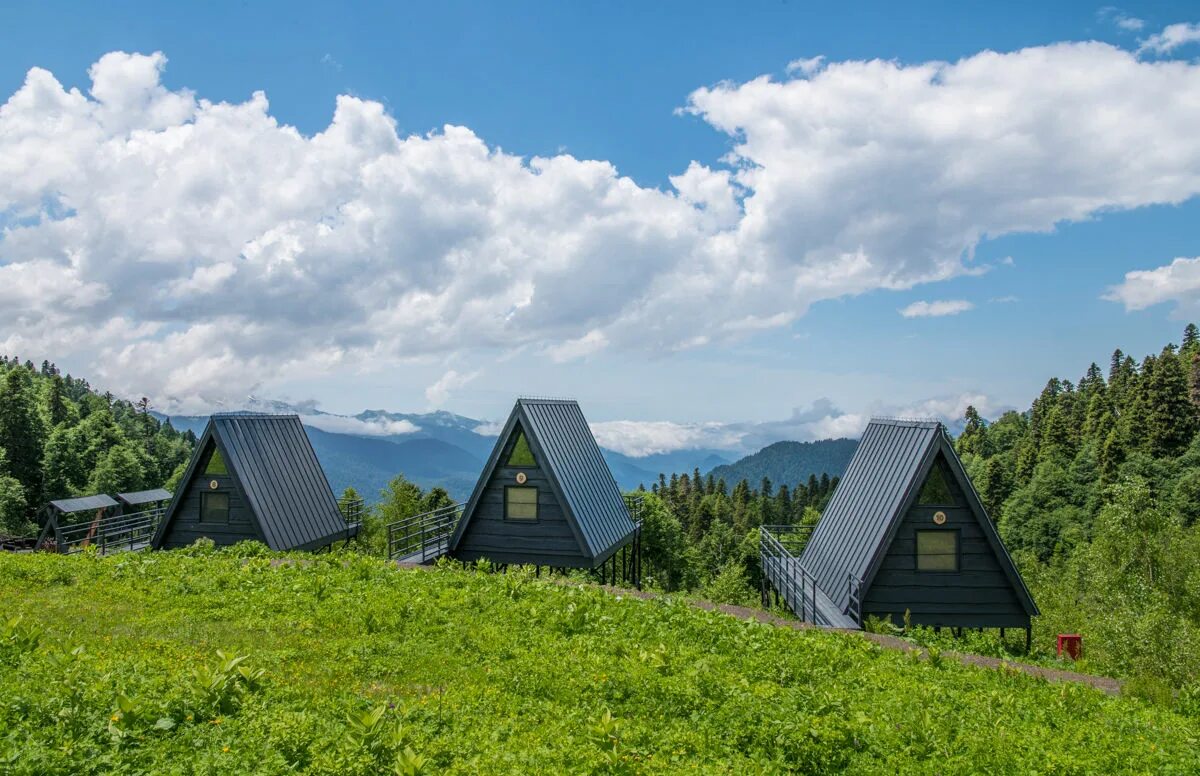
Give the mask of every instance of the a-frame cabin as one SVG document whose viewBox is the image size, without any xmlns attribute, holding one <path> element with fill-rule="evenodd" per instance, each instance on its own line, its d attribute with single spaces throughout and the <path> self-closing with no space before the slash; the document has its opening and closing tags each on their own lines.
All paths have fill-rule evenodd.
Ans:
<svg viewBox="0 0 1200 776">
<path fill-rule="evenodd" d="M 219 545 L 228 545 L 245 540 L 257 540 L 277 551 L 321 549 L 356 536 L 359 526 L 345 521 L 298 415 L 213 414 L 199 440 L 192 457 L 151 543 L 155 550 L 185 547 L 204 536 Z"/>
<path fill-rule="evenodd" d="M 964 470 L 945 429 L 939 421 L 871 420 L 847 469 L 800 557 L 800 562 L 837 609 L 860 619 L 873 615 L 900 624 L 907 612 L 911 623 L 940 627 L 1028 628 L 1038 609 Z"/>
<path fill-rule="evenodd" d="M 638 529 L 577 402 L 569 400 L 519 398 L 468 501 L 449 541 L 449 555 L 457 560 L 472 561 L 483 558 L 499 564 L 524 564 L 570 568 L 596 569 L 635 540 Z"/>
</svg>

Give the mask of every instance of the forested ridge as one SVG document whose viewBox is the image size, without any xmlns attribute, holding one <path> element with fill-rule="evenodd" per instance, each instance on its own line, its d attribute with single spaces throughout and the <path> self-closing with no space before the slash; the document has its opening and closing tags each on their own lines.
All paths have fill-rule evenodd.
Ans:
<svg viewBox="0 0 1200 776">
<path fill-rule="evenodd" d="M 1043 614 L 1034 623 L 1044 648 L 1058 632 L 1083 632 L 1090 663 L 1104 672 L 1178 686 L 1200 680 L 1200 388 L 1200 331 L 1189 323 L 1179 345 L 1171 344 L 1139 361 L 1118 349 L 1112 354 L 1107 372 L 1094 362 L 1079 380 L 1051 378 L 1026 412 L 1008 412 L 989 424 L 970 408 L 956 446 L 978 491 L 1031 587 Z"/>
<path fill-rule="evenodd" d="M 196 441 L 193 433 L 176 431 L 168 422 L 161 422 L 152 415 L 148 398 L 134 403 L 96 392 L 86 380 L 62 374 L 54 364 L 44 360 L 40 367 L 15 357 L 0 356 L 0 534 L 21 535 L 36 531 L 37 510 L 49 500 L 85 494 L 125 492 L 161 486 L 182 472 Z"/>
<path fill-rule="evenodd" d="M 776 483 L 804 483 L 812 473 L 818 477 L 822 474 L 842 475 L 858 445 L 858 439 L 839 438 L 805 442 L 789 441 L 775 442 L 735 462 L 715 467 L 711 472 L 712 476 L 730 483 L 735 483 L 745 480 L 750 483 L 760 483 L 765 477 Z"/>
</svg>

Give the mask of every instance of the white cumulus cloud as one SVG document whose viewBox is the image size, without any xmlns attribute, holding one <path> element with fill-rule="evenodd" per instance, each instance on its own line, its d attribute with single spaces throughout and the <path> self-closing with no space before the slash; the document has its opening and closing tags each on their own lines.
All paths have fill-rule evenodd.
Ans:
<svg viewBox="0 0 1200 776">
<path fill-rule="evenodd" d="M 290 380 L 364 368 L 390 369 L 417 358 L 486 358 L 528 347 L 565 361 L 604 349 L 661 354 L 753 336 L 756 331 L 790 325 L 818 301 L 880 289 L 904 289 L 973 271 L 972 253 L 981 240 L 1013 232 L 1043 231 L 1105 212 L 1187 200 L 1200 190 L 1200 66 L 1090 41 L 981 53 L 952 62 L 798 60 L 782 80 L 765 77 L 695 90 L 684 108 L 733 140 L 725 159 L 695 161 L 662 188 L 640 186 L 604 160 L 514 156 L 460 125 L 404 136 L 381 103 L 341 95 L 327 127 L 310 137 L 278 121 L 261 91 L 240 102 L 218 102 L 161 83 L 165 55 L 109 52 L 90 67 L 90 90 L 66 89 L 52 73 L 35 67 L 0 109 L 0 351 L 70 361 L 116 393 L 148 395 L 165 411 L 202 411 Z M 443 403 L 464 376 L 449 374 L 428 388 L 430 403 Z"/>
<path fill-rule="evenodd" d="M 1127 311 L 1138 310 L 1166 302 L 1174 302 L 1179 308 L 1190 311 L 1200 310 L 1200 257 L 1192 258 L 1175 258 L 1170 264 L 1149 270 L 1137 270 L 1126 273 L 1123 282 L 1109 289 L 1105 299 L 1123 304 Z"/>
<path fill-rule="evenodd" d="M 1190 44 L 1200 42 L 1200 23 L 1178 23 L 1169 25 L 1159 32 L 1141 41 L 1140 51 L 1144 52 L 1148 51 L 1158 54 L 1168 54 L 1181 47 Z"/>
<path fill-rule="evenodd" d="M 970 302 L 963 300 L 944 300 L 926 301 L 922 300 L 914 302 L 899 310 L 900 314 L 906 318 L 929 317 L 939 317 L 955 315 L 973 309 L 974 305 Z"/>
</svg>

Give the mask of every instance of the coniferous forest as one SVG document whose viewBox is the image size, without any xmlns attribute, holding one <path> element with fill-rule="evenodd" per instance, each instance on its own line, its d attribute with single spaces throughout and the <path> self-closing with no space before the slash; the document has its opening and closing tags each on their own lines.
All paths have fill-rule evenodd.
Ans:
<svg viewBox="0 0 1200 776">
<path fill-rule="evenodd" d="M 62 375 L 55 365 L 45 360 L 38 369 L 32 362 L 0 356 L 0 534 L 21 535 L 36 532 L 37 511 L 49 500 L 88 494 L 125 492 L 162 486 L 183 471 L 196 439 L 190 432 L 181 433 L 153 417 L 148 398 L 134 403 L 94 391 L 86 380 Z"/>
</svg>

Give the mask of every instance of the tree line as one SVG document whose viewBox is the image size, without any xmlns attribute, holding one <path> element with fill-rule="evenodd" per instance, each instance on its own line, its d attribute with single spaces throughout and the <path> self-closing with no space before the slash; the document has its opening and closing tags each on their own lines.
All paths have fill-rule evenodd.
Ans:
<svg viewBox="0 0 1200 776">
<path fill-rule="evenodd" d="M 197 439 L 190 431 L 180 432 L 153 416 L 148 398 L 134 403 L 94 390 L 86 380 L 62 374 L 54 364 L 44 360 L 39 369 L 32 361 L 0 355 L 0 534 L 23 535 L 37 531 L 36 513 L 47 501 L 86 494 L 126 492 L 161 486 L 182 474 Z"/>
<path fill-rule="evenodd" d="M 1083 631 L 1091 660 L 1110 673 L 1154 679 L 1176 686 L 1200 678 L 1200 329 L 1189 323 L 1179 344 L 1169 344 L 1139 361 L 1118 349 L 1111 355 L 1107 372 L 1093 362 L 1078 381 L 1052 377 L 1025 412 L 1009 411 L 993 422 L 987 422 L 971 407 L 956 446 L 968 472 L 1033 591 L 1043 613 L 1034 628 L 1046 633 Z"/>
</svg>

